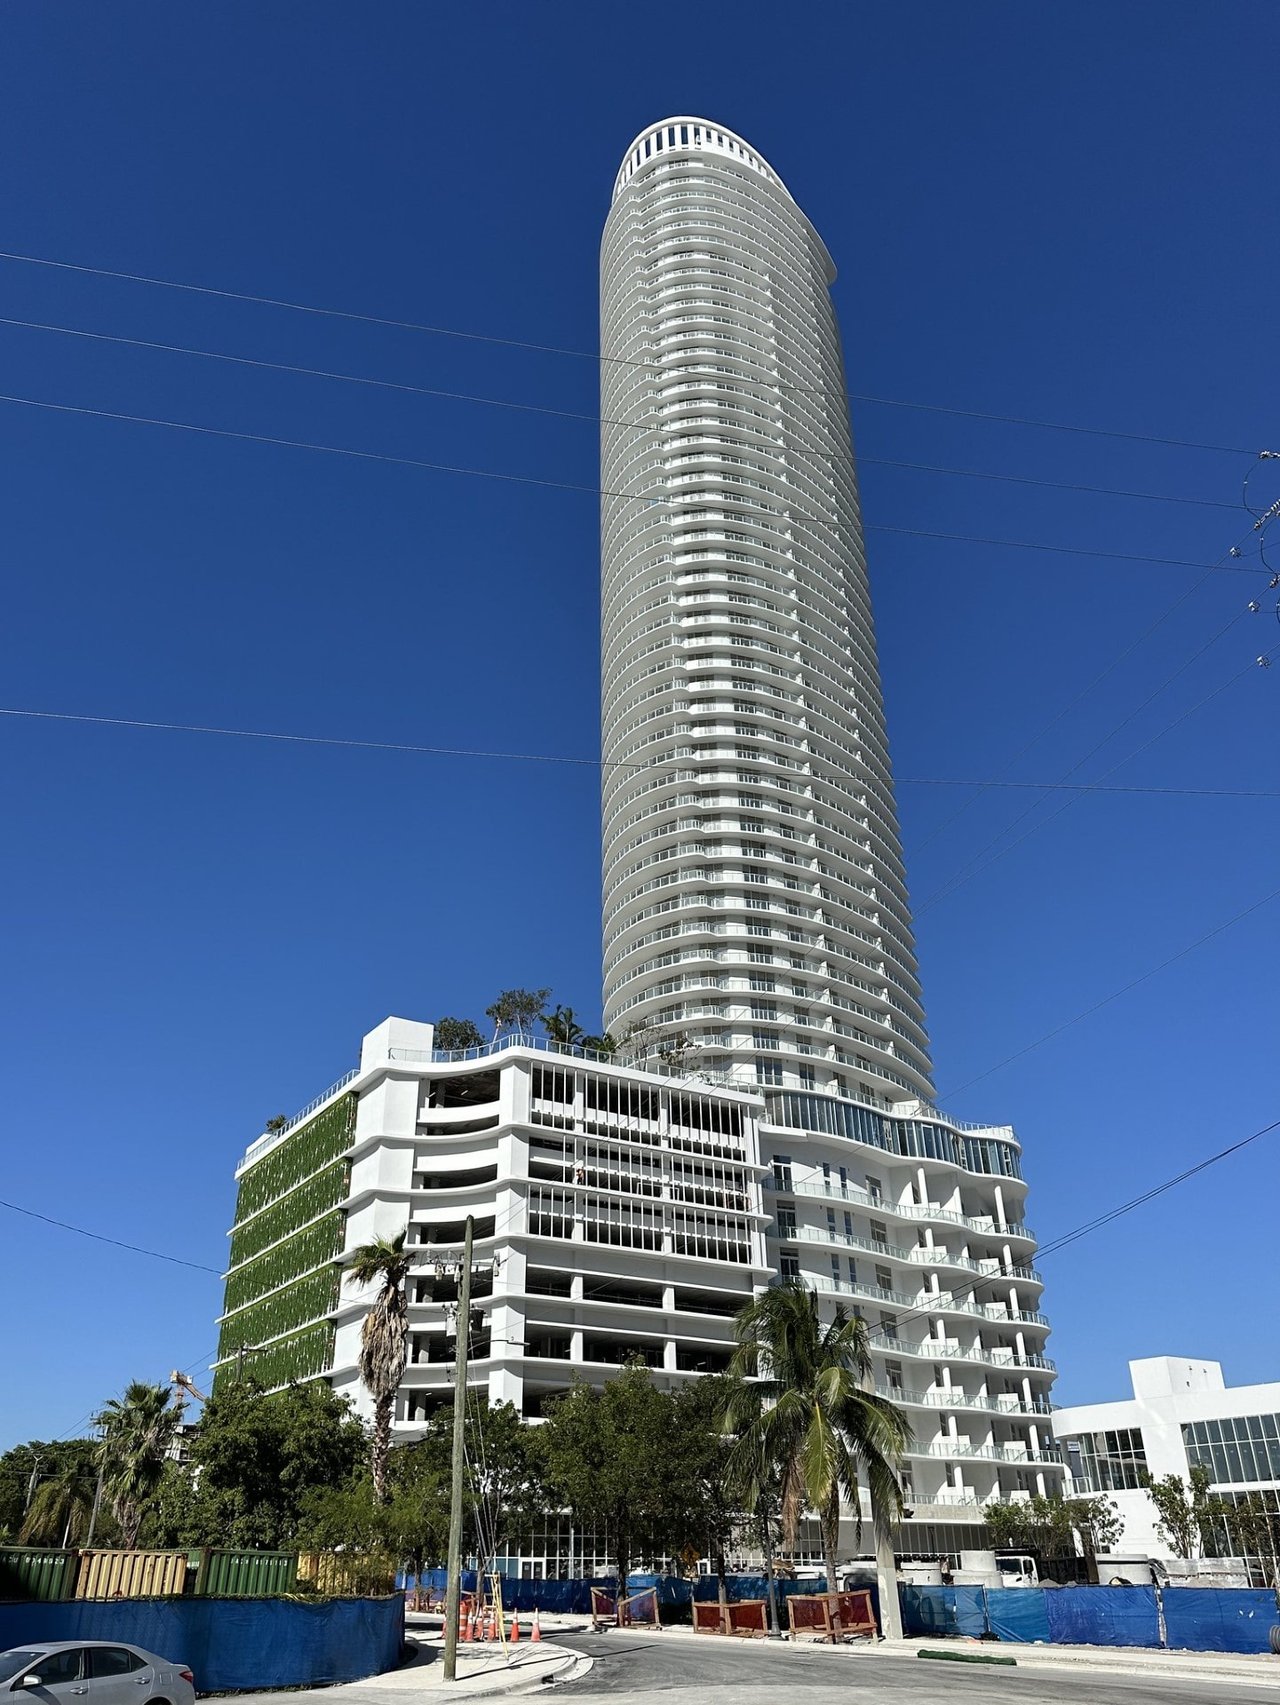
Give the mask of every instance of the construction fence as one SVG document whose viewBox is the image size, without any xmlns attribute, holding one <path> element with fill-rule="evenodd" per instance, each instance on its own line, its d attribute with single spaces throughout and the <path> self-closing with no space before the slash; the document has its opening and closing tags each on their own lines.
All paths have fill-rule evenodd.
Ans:
<svg viewBox="0 0 1280 1705">
<path fill-rule="evenodd" d="M 295 1599 L 169 1598 L 53 1601 L 0 1604 L 0 1650 L 32 1642 L 98 1640 L 135 1644 L 191 1668 L 200 1693 L 310 1686 L 360 1680 L 398 1667 L 404 1638 L 404 1599 L 400 1594 L 374 1599 L 299 1600 Z"/>
<path fill-rule="evenodd" d="M 1267 1653 L 1271 1629 L 1280 1623 L 1277 1594 L 1271 1590 L 1146 1586 L 989 1589 L 980 1586 L 899 1587 L 905 1633 L 909 1637 L 966 1637 L 1016 1643 L 1048 1643 L 1246 1653 Z"/>
<path fill-rule="evenodd" d="M 905 1633 L 910 1637 L 995 1639 L 1011 1643 L 1058 1643 L 1251 1653 L 1268 1651 L 1270 1628 L 1280 1625 L 1280 1610 L 1273 1592 L 1252 1589 L 1120 1587 L 1002 1588 L 900 1586 L 899 1591 Z M 632 1573 L 627 1582 L 631 1594 L 653 1587 L 663 1622 L 690 1621 L 699 1632 L 717 1632 L 725 1626 L 715 1576 L 685 1578 Z M 503 1577 L 503 1608 L 528 1614 L 535 1610 L 587 1616 L 593 1612 L 592 1588 L 616 1595 L 616 1579 L 533 1580 Z M 767 1584 L 763 1576 L 732 1575 L 725 1583 L 733 1633 L 757 1632 L 768 1625 Z M 792 1600 L 825 1598 L 824 1583 L 776 1580 L 779 1623 L 785 1629 L 796 1624 L 788 1609 Z M 443 1569 L 401 1579 L 404 1588 L 443 1598 L 445 1574 Z M 879 1595 L 874 1585 L 865 1590 L 868 1617 L 879 1623 Z M 812 1632 L 827 1633 L 823 1614 L 800 1611 L 810 1615 Z M 475 1591 L 476 1576 L 468 1570 L 463 1576 L 464 1591 Z"/>
<path fill-rule="evenodd" d="M 383 1596 L 395 1590 L 394 1572 L 387 1562 L 339 1554 L 233 1550 L 207 1547 L 183 1551 L 59 1550 L 25 1547 L 0 1547 L 0 1602 L 54 1602 L 72 1599 L 96 1601 L 194 1597 L 257 1598 L 304 1594 L 331 1597 Z"/>
</svg>

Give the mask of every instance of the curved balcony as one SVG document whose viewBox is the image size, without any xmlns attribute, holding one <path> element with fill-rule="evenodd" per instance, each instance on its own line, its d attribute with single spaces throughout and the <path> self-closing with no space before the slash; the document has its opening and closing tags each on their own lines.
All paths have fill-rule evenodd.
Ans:
<svg viewBox="0 0 1280 1705">
<path fill-rule="evenodd" d="M 1023 1221 L 1016 1224 L 996 1221 L 993 1216 L 971 1217 L 935 1204 L 894 1203 L 854 1186 L 801 1179 L 794 1182 L 782 1193 L 848 1203 L 881 1218 L 959 1225 L 981 1236 L 1022 1240 L 1035 1244 L 1035 1233 Z M 1025 1188 L 1021 1181 L 1008 1179 L 998 1174 L 983 1174 L 978 1176 L 989 1176 L 1008 1187 Z M 878 1159 L 888 1152 L 867 1144 Z M 766 1179 L 764 1188 L 778 1191 L 777 1184 Z M 949 1162 L 927 1162 L 923 1164 L 954 1165 Z"/>
</svg>

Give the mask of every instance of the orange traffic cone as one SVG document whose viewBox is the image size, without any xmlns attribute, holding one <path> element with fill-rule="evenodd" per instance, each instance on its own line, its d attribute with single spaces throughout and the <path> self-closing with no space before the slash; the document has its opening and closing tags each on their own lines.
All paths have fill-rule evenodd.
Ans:
<svg viewBox="0 0 1280 1705">
<path fill-rule="evenodd" d="M 532 1629 L 530 1638 L 533 1643 L 541 1642 L 542 1636 L 540 1625 L 540 1615 L 539 1610 L 535 1608 L 533 1619 Z"/>
<path fill-rule="evenodd" d="M 468 1602 L 461 1615 L 461 1638 L 463 1642 L 470 1643 L 474 1638 L 474 1613 L 473 1606 Z"/>
<path fill-rule="evenodd" d="M 519 1643 L 520 1635 L 518 1615 L 513 1615 L 511 1628 L 510 1639 L 511 1644 Z"/>
</svg>

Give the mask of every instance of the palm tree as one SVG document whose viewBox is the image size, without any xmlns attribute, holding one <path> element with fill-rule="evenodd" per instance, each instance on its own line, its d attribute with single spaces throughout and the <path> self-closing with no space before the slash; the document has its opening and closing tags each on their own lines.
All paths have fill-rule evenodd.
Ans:
<svg viewBox="0 0 1280 1705">
<path fill-rule="evenodd" d="M 64 1547 L 82 1543 L 88 1528 L 93 1502 L 93 1478 L 83 1462 L 69 1462 L 39 1482 L 18 1535 L 19 1543 L 26 1545 Z"/>
<path fill-rule="evenodd" d="M 815 1295 L 795 1279 L 770 1288 L 744 1306 L 734 1321 L 737 1343 L 729 1371 L 745 1385 L 729 1398 L 726 1420 L 739 1437 L 731 1464 L 748 1505 L 776 1485 L 784 1546 L 795 1549 L 801 1514 L 809 1507 L 819 1515 L 829 1591 L 838 1591 L 837 1570 L 841 1495 L 863 1525 L 859 1473 L 865 1475 L 878 1528 L 901 1514 L 903 1503 L 897 1467 L 912 1435 L 908 1419 L 894 1404 L 870 1390 L 871 1360 L 866 1323 L 838 1304 L 828 1325 L 821 1324 Z"/>
<path fill-rule="evenodd" d="M 346 1282 L 357 1285 L 381 1284 L 362 1325 L 359 1364 L 360 1375 L 373 1400 L 374 1416 L 370 1462 L 375 1501 L 385 1505 L 389 1500 L 387 1472 L 394 1404 L 407 1360 L 407 1306 L 406 1283 L 412 1257 L 405 1251 L 406 1230 L 392 1239 L 378 1238 L 354 1250 Z"/>
<path fill-rule="evenodd" d="M 572 1008 L 558 1004 L 552 1013 L 542 1015 L 541 1020 L 544 1029 L 551 1040 L 564 1046 L 571 1047 L 582 1044 L 584 1033 L 582 1025 L 578 1023 Z"/>
<path fill-rule="evenodd" d="M 186 1405 L 181 1398 L 171 1402 L 170 1387 L 134 1381 L 127 1386 L 122 1398 L 110 1400 L 94 1421 L 103 1431 L 97 1454 L 103 1470 L 103 1488 L 120 1528 L 122 1548 L 134 1549 L 147 1504 L 159 1488 L 166 1458 Z"/>
</svg>

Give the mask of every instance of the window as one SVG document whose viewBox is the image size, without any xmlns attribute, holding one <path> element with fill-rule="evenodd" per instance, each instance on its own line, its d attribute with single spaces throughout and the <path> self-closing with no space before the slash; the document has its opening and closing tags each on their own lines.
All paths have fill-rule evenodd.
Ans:
<svg viewBox="0 0 1280 1705">
<path fill-rule="evenodd" d="M 886 1223 L 873 1220 L 870 1223 L 870 1234 L 873 1242 L 887 1245 L 888 1241 Z"/>
<path fill-rule="evenodd" d="M 1207 1469 L 1212 1483 L 1241 1484 L 1280 1480 L 1280 1414 L 1267 1414 L 1183 1423 L 1182 1434 L 1189 1464 Z"/>
<path fill-rule="evenodd" d="M 97 1647 L 88 1649 L 92 1675 L 95 1680 L 130 1674 L 146 1667 L 144 1660 L 135 1653 L 121 1647 Z"/>
<path fill-rule="evenodd" d="M 1091 1493 L 1140 1489 L 1147 1470 L 1144 1442 L 1140 1429 L 1133 1428 L 1086 1434 L 1065 1441 L 1073 1476 Z"/>
<path fill-rule="evenodd" d="M 856 1263 L 854 1257 L 847 1257 L 847 1272 L 848 1280 L 851 1285 L 856 1284 L 857 1279 Z"/>
<path fill-rule="evenodd" d="M 798 1254 L 791 1251 L 784 1251 L 780 1254 L 779 1263 L 780 1276 L 784 1279 L 798 1278 L 800 1273 Z"/>
<path fill-rule="evenodd" d="M 898 1337 L 896 1316 L 882 1311 L 880 1317 L 880 1327 L 882 1336 L 888 1341 L 896 1343 Z"/>
<path fill-rule="evenodd" d="M 880 1179 L 867 1175 L 866 1180 L 867 1193 L 872 1201 L 878 1204 L 883 1200 L 883 1185 Z"/>
<path fill-rule="evenodd" d="M 830 1258 L 831 1274 L 834 1284 L 838 1287 L 840 1283 L 840 1274 L 839 1257 L 833 1254 Z"/>
<path fill-rule="evenodd" d="M 787 1191 L 792 1190 L 792 1163 L 789 1157 L 774 1154 L 772 1163 L 774 1183 L 776 1189 Z"/>
<path fill-rule="evenodd" d="M 794 1239 L 796 1235 L 797 1224 L 794 1204 L 779 1204 L 777 1211 L 777 1236 L 781 1239 Z"/>
<path fill-rule="evenodd" d="M 41 1658 L 28 1673 L 38 1676 L 40 1686 L 44 1687 L 73 1682 L 79 1679 L 81 1671 L 82 1648 L 75 1648 L 49 1654 Z"/>
</svg>

